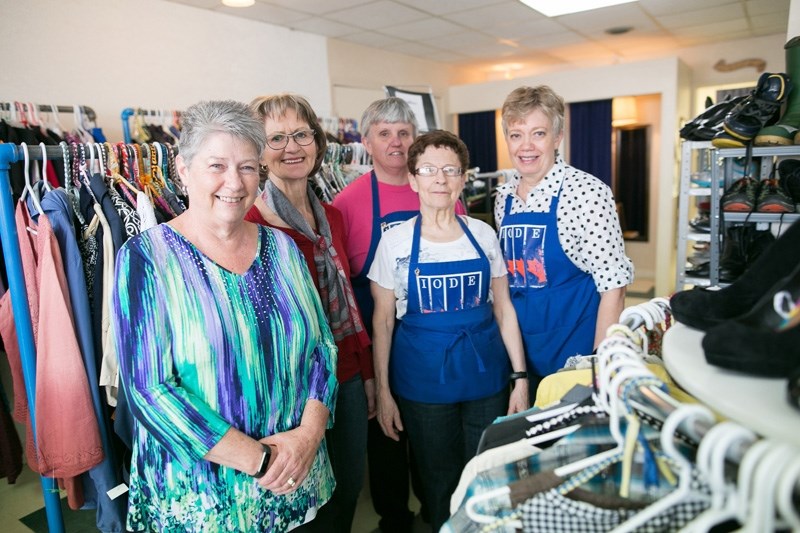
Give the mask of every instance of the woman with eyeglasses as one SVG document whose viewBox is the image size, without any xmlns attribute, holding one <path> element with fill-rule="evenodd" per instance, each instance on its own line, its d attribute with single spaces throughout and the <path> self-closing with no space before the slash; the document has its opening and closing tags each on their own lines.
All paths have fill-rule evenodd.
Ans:
<svg viewBox="0 0 800 533">
<path fill-rule="evenodd" d="M 247 220 L 284 231 L 295 241 L 304 257 L 318 292 L 338 349 L 337 377 L 339 382 L 339 390 L 333 417 L 333 427 L 327 431 L 326 440 L 337 486 L 331 500 L 321 511 L 315 522 L 326 531 L 349 532 L 365 474 L 368 406 L 375 403 L 367 398 L 373 376 L 370 341 L 357 306 L 350 280 L 350 272 L 344 245 L 344 226 L 341 213 L 331 205 L 321 203 L 309 185 L 309 179 L 319 170 L 326 151 L 325 135 L 311 106 L 305 98 L 291 93 L 258 97 L 250 105 L 262 122 L 266 132 L 266 146 L 261 158 L 261 169 L 267 178 L 264 190 L 246 216 Z"/>
<path fill-rule="evenodd" d="M 467 146 L 452 133 L 435 131 L 418 136 L 408 151 L 409 182 L 420 198 L 420 214 L 384 233 L 368 275 L 375 304 L 373 319 L 373 341 L 379 422 L 386 436 L 393 437 L 405 429 L 419 465 L 433 530 L 437 532 L 449 516 L 449 499 L 468 460 L 476 453 L 482 432 L 496 417 L 527 409 L 528 395 L 523 347 L 514 309 L 511 304 L 504 260 L 494 230 L 481 220 L 455 214 L 456 203 L 465 184 L 465 169 L 469 166 Z"/>
</svg>

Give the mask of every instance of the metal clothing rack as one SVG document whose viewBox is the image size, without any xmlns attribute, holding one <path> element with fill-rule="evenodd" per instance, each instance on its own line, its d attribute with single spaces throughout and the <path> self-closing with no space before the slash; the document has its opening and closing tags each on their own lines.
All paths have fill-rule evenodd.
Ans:
<svg viewBox="0 0 800 533">
<path fill-rule="evenodd" d="M 74 113 L 74 106 L 61 105 L 53 106 L 45 104 L 38 104 L 37 108 L 39 112 L 51 113 L 54 107 L 59 113 Z M 92 122 L 96 121 L 96 113 L 91 107 L 80 105 L 79 108 L 82 113 Z M 0 102 L 0 110 L 6 111 L 10 111 L 15 104 L 10 102 Z M 19 102 L 25 108 L 23 109 L 28 110 L 30 104 L 25 102 Z"/>
</svg>

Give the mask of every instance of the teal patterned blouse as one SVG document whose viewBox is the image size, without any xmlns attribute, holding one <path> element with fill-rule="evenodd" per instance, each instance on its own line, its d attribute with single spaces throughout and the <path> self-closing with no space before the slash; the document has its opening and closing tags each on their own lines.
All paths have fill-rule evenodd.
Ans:
<svg viewBox="0 0 800 533">
<path fill-rule="evenodd" d="M 336 348 L 306 263 L 291 239 L 279 231 L 259 226 L 259 249 L 249 270 L 241 275 L 230 272 L 210 260 L 170 226 L 163 223 L 126 242 L 117 256 L 115 286 L 112 301 L 117 353 L 120 361 L 120 381 L 128 396 L 135 423 L 130 482 L 128 528 L 135 531 L 284 531 L 303 522 L 331 497 L 334 481 L 324 440 L 307 478 L 295 492 L 280 497 L 262 488 L 247 474 L 202 459 L 231 426 L 256 439 L 297 427 L 308 399 L 320 400 L 333 413 L 336 390 Z"/>
</svg>

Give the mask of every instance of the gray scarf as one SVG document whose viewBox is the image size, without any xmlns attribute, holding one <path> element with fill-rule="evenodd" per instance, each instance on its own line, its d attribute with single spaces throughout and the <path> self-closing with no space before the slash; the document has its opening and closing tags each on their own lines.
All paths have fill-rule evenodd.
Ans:
<svg viewBox="0 0 800 533">
<path fill-rule="evenodd" d="M 362 332 L 364 328 L 356 304 L 350 281 L 344 272 L 340 258 L 333 245 L 330 226 L 326 217 L 324 208 L 310 186 L 306 189 L 315 220 L 318 226 L 319 236 L 315 233 L 307 221 L 283 193 L 273 182 L 268 180 L 265 185 L 264 199 L 268 206 L 285 222 L 293 229 L 301 233 L 314 244 L 314 260 L 322 305 L 328 319 L 334 338 L 337 342 L 351 335 Z"/>
</svg>

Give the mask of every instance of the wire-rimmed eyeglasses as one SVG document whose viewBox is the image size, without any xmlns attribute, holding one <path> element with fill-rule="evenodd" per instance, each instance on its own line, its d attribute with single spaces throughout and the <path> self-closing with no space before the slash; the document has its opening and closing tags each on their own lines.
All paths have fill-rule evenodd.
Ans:
<svg viewBox="0 0 800 533">
<path fill-rule="evenodd" d="M 446 165 L 442 167 L 438 167 L 431 165 L 425 165 L 416 169 L 414 174 L 425 177 L 432 177 L 436 175 L 439 170 L 441 170 L 443 175 L 447 177 L 458 177 L 462 175 L 463 171 L 461 167 L 450 165 Z"/>
<path fill-rule="evenodd" d="M 277 150 L 285 148 L 288 144 L 290 136 L 299 146 L 306 146 L 314 142 L 314 136 L 315 132 L 312 128 L 305 130 L 301 130 L 290 134 L 280 133 L 275 133 L 267 136 L 267 145 L 271 148 Z"/>
</svg>

